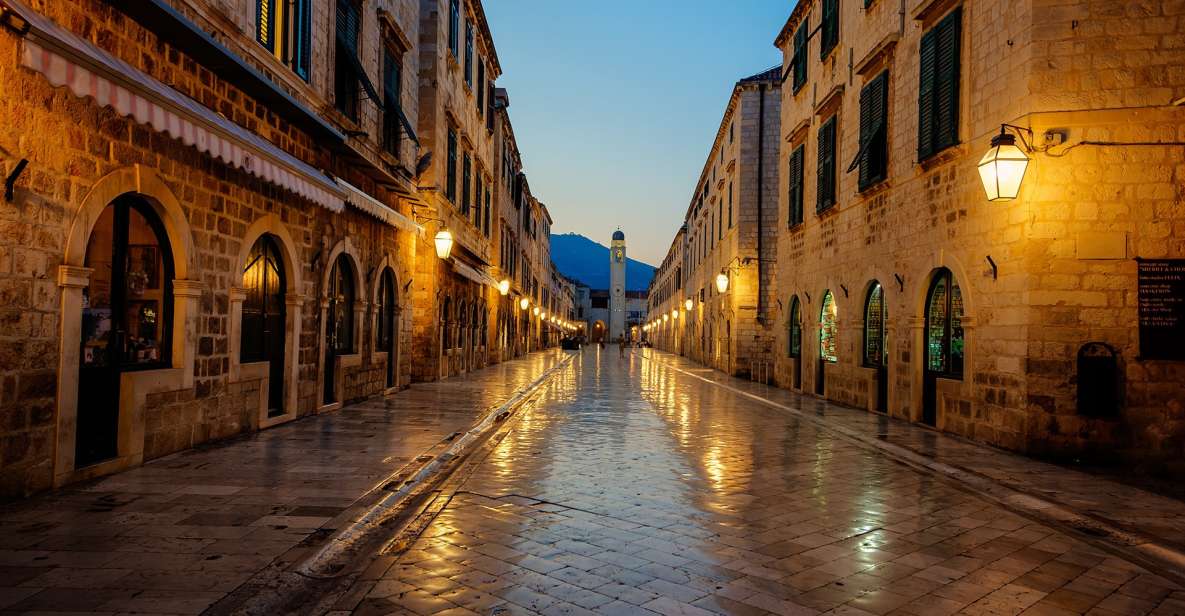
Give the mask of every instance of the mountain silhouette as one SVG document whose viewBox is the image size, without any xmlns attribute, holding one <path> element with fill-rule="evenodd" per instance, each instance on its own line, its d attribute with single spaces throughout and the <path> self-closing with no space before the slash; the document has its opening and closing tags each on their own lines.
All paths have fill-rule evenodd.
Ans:
<svg viewBox="0 0 1185 616">
<path fill-rule="evenodd" d="M 609 248 L 582 235 L 573 233 L 551 235 L 551 257 L 558 270 L 566 276 L 576 280 L 594 289 L 608 289 L 610 284 L 609 257 Z M 627 245 L 626 286 L 628 291 L 646 291 L 654 275 L 655 267 L 645 263 L 628 258 L 628 242 Z"/>
</svg>

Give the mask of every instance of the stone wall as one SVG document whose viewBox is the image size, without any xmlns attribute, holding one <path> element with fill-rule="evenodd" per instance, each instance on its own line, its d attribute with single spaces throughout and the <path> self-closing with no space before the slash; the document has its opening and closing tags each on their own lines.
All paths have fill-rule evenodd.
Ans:
<svg viewBox="0 0 1185 616">
<path fill-rule="evenodd" d="M 876 372 L 862 367 L 864 300 L 873 280 L 882 284 L 888 301 L 889 411 L 893 416 L 921 420 L 924 306 L 933 271 L 948 267 L 961 287 L 966 311 L 966 365 L 963 380 L 938 381 L 938 428 L 998 446 L 1052 456 L 1087 454 L 1169 460 L 1180 454 L 1184 443 L 1185 365 L 1139 360 L 1134 258 L 1179 258 L 1185 255 L 1181 186 L 1183 147 L 1082 144 L 1180 141 L 1185 134 L 1185 108 L 1170 105 L 1185 94 L 1185 75 L 1175 69 L 1185 53 L 1185 40 L 1173 34 L 1181 9 L 1175 2 L 960 2 L 908 0 L 903 29 L 894 3 L 876 2 L 867 10 L 841 2 L 840 44 L 821 62 L 817 37 L 810 41 L 807 84 L 796 94 L 789 79 L 783 87 L 781 166 L 784 170 L 792 147 L 806 143 L 805 224 L 788 227 L 786 190 L 780 195 L 777 287 L 784 307 L 796 295 L 803 303 L 803 391 L 814 391 L 821 296 L 830 289 L 839 304 L 840 359 L 827 373 L 827 397 L 868 408 Z M 959 144 L 922 163 L 917 162 L 919 44 L 922 34 L 958 4 L 963 10 Z M 855 173 L 843 173 L 859 148 L 859 92 L 865 82 L 884 70 L 889 70 L 889 179 L 861 193 Z M 1077 412 L 1077 348 L 1093 340 L 1116 348 L 1124 374 L 1124 405 L 1116 419 L 1089 419 Z M 1023 136 L 1035 148 L 1019 199 L 1000 203 L 986 202 L 976 166 L 1002 122 L 1030 128 Z M 838 114 L 838 205 L 821 215 L 814 214 L 818 128 L 832 113 Z M 800 5 L 784 32 L 792 33 L 804 16 L 819 24 L 818 2 Z M 779 360 L 779 383 L 789 387 L 793 362 L 787 356 Z M 789 315 L 783 312 L 777 347 L 786 356 Z M 1047 129 L 1065 136 L 1066 144 L 1045 141 Z M 787 65 L 792 51 L 792 38 L 782 41 Z"/>
<path fill-rule="evenodd" d="M 77 384 L 77 366 L 58 371 L 62 345 L 78 343 L 63 339 L 61 276 L 68 239 L 88 230 L 81 217 L 95 194 L 147 191 L 150 201 L 178 203 L 177 217 L 161 209 L 176 256 L 186 260 L 190 286 L 197 289 L 196 312 L 185 321 L 181 343 L 193 353 L 192 365 L 175 365 L 178 382 L 190 385 L 150 392 L 136 411 L 144 423 L 143 444 L 124 463 L 129 464 L 259 428 L 260 380 L 232 379 L 231 288 L 240 284 L 245 235 L 253 223 L 272 216 L 291 239 L 299 287 L 295 289 L 301 331 L 296 350 L 295 417 L 313 412 L 320 406 L 323 347 L 318 325 L 327 253 L 347 238 L 357 247 L 355 265 L 365 279 L 356 294 L 364 316 L 356 345 L 363 357 L 357 375 L 347 374 L 348 396 L 359 398 L 382 392 L 381 370 L 371 360 L 373 282 L 364 275 L 384 262 L 392 265 L 399 282 L 410 280 L 415 249 L 408 235 L 351 208 L 337 214 L 214 160 L 175 140 L 48 84 L 44 77 L 18 65 L 19 40 L 6 30 L 0 36 L 0 88 L 12 95 L 0 103 L 0 114 L 10 120 L 0 125 L 0 167 L 8 174 L 22 157 L 31 162 L 18 184 L 14 203 L 0 203 L 0 366 L 0 496 L 20 495 L 82 477 L 79 469 L 55 467 L 55 456 L 73 447 L 72 432 L 66 442 L 57 392 Z M 43 3 L 36 8 L 143 71 L 169 84 L 317 167 L 330 168 L 336 162 L 310 138 L 103 2 L 87 0 L 76 3 Z M 364 176 L 346 175 L 351 182 L 377 195 L 384 194 Z M 403 311 L 400 326 L 403 342 L 410 336 L 410 311 Z M 411 353 L 403 353 L 404 384 L 411 371 Z"/>
</svg>

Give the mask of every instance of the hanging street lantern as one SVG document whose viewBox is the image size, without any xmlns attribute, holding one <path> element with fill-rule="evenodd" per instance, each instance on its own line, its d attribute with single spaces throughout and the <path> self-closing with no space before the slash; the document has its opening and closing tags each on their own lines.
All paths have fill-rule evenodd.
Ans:
<svg viewBox="0 0 1185 616">
<path fill-rule="evenodd" d="M 715 282 L 718 292 L 722 294 L 727 292 L 729 285 L 729 277 L 726 271 L 721 271 L 721 273 L 717 275 Z"/>
<path fill-rule="evenodd" d="M 510 288 L 511 284 L 509 279 L 503 279 L 498 283 L 498 287 L 499 293 L 503 296 L 508 295 Z"/>
<path fill-rule="evenodd" d="M 1015 136 L 1007 133 L 1005 127 L 1001 127 L 1001 132 L 992 138 L 991 147 L 978 164 L 978 168 L 988 201 L 1006 201 L 1016 199 L 1030 159 L 1016 144 Z"/>
<path fill-rule="evenodd" d="M 452 234 L 446 229 L 442 229 L 436 234 L 434 239 L 436 252 L 439 258 L 443 260 L 449 258 L 454 242 Z"/>
<path fill-rule="evenodd" d="M 673 309 L 671 313 L 671 318 L 673 319 L 677 319 L 679 314 L 677 309 Z"/>
<path fill-rule="evenodd" d="M 689 299 L 686 299 L 684 304 L 687 311 L 691 311 L 694 307 L 694 303 L 692 299 L 688 298 Z"/>
<path fill-rule="evenodd" d="M 525 310 L 528 308 L 530 303 L 528 297 L 522 297 L 519 301 L 519 307 L 521 310 Z"/>
</svg>

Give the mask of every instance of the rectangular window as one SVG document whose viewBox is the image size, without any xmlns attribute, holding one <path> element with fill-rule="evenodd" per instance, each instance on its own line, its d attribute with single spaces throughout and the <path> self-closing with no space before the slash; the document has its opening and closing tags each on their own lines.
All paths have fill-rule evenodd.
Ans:
<svg viewBox="0 0 1185 616">
<path fill-rule="evenodd" d="M 817 202 L 817 212 L 822 212 L 834 206 L 836 202 L 836 115 L 832 115 L 820 128 L 818 134 Z"/>
<path fill-rule="evenodd" d="M 335 105 L 337 110 L 353 120 L 357 120 L 359 103 L 359 84 L 361 76 L 357 70 L 356 61 L 358 46 L 360 17 L 357 5 L 352 0 L 338 0 L 336 4 L 335 69 Z"/>
<path fill-rule="evenodd" d="M 730 122 L 729 133 L 729 141 L 731 144 L 734 140 L 735 126 L 735 122 L 731 123 Z"/>
<path fill-rule="evenodd" d="M 839 39 L 839 0 L 822 0 L 822 16 L 820 44 L 821 45 L 820 56 L 821 60 L 826 58 L 831 50 L 837 46 Z"/>
<path fill-rule="evenodd" d="M 794 54 L 791 62 L 793 74 L 792 81 L 793 92 L 796 93 L 805 85 L 807 78 L 807 60 L 809 36 L 808 22 L 804 16 L 804 20 L 795 32 L 794 37 Z"/>
<path fill-rule="evenodd" d="M 482 199 L 482 173 L 479 171 L 474 174 L 473 181 L 474 204 L 473 211 L 473 218 L 474 226 L 479 229 L 481 228 L 481 217 L 482 211 L 481 207 Z"/>
<path fill-rule="evenodd" d="M 471 89 L 473 85 L 473 78 L 474 70 L 473 63 L 474 33 L 473 24 L 466 19 L 465 26 L 464 75 L 465 82 Z"/>
<path fill-rule="evenodd" d="M 309 77 L 309 69 L 311 26 L 311 0 L 256 0 L 256 40 L 282 63 L 291 68 L 298 76 L 307 81 Z"/>
<path fill-rule="evenodd" d="M 788 218 L 790 228 L 803 223 L 804 175 L 805 146 L 801 145 L 794 149 L 789 158 L 788 172 L 789 178 L 789 207 Z"/>
<path fill-rule="evenodd" d="M 472 163 L 470 154 L 466 151 L 463 156 L 462 179 L 461 214 L 468 216 L 471 204 L 471 183 Z"/>
<path fill-rule="evenodd" d="M 922 36 L 920 47 L 920 74 L 918 160 L 922 161 L 945 149 L 958 143 L 961 18 L 962 7 L 957 7 L 934 27 Z"/>
<path fill-rule="evenodd" d="M 728 227 L 729 229 L 733 228 L 733 184 L 731 181 L 728 186 Z"/>
<path fill-rule="evenodd" d="M 488 81 L 486 87 L 486 125 L 487 131 L 492 133 L 494 129 L 495 91 L 494 85 L 492 81 Z"/>
<path fill-rule="evenodd" d="M 487 238 L 490 237 L 491 231 L 491 225 L 490 221 L 491 215 L 491 185 L 488 183 L 484 192 L 484 209 L 483 230 L 484 234 Z"/>
<path fill-rule="evenodd" d="M 459 36 L 460 32 L 459 28 L 460 18 L 460 0 L 450 0 L 449 12 L 448 33 L 448 40 L 449 48 L 452 53 L 454 58 L 460 58 L 459 47 Z"/>
<path fill-rule="evenodd" d="M 858 189 L 863 190 L 876 184 L 885 179 L 887 172 L 887 94 L 888 72 L 884 71 L 874 78 L 861 90 L 860 101 L 860 149 L 848 169 L 849 172 L 858 167 L 859 171 Z"/>
<path fill-rule="evenodd" d="M 477 73 L 476 100 L 476 105 L 478 116 L 481 117 L 484 115 L 486 83 L 485 74 L 485 65 L 483 59 L 478 58 Z"/>
<path fill-rule="evenodd" d="M 457 137 L 455 131 L 450 129 L 448 133 L 447 154 L 447 165 L 445 194 L 448 199 L 455 204 L 457 201 L 456 194 L 457 154 Z"/>
<path fill-rule="evenodd" d="M 383 52 L 383 75 L 384 105 L 382 125 L 382 143 L 385 151 L 399 158 L 401 99 L 400 101 L 401 83 L 401 69 L 399 57 L 389 48 L 384 45 Z"/>
</svg>

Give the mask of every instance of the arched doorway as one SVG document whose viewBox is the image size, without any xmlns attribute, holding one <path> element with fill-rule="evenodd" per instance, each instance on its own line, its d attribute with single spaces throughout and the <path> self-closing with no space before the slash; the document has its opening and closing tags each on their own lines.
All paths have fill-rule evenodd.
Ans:
<svg viewBox="0 0 1185 616">
<path fill-rule="evenodd" d="M 593 325 L 592 339 L 594 343 L 600 343 L 604 342 L 606 334 L 606 328 L 604 322 L 600 320 L 596 320 Z"/>
<path fill-rule="evenodd" d="M 389 267 L 384 269 L 380 277 L 375 309 L 376 319 L 376 352 L 383 352 L 387 354 L 385 386 L 389 388 L 397 386 L 398 363 L 399 359 L 398 348 L 398 337 L 396 313 L 397 307 L 395 278 L 393 270 Z"/>
<path fill-rule="evenodd" d="M 286 334 L 285 300 L 286 284 L 284 268 L 276 238 L 268 233 L 258 239 L 253 246 L 243 270 L 242 284 L 245 294 L 243 301 L 240 343 L 240 363 L 269 361 L 268 417 L 283 415 L 285 338 Z"/>
<path fill-rule="evenodd" d="M 960 287 L 949 269 L 942 268 L 934 272 L 926 299 L 924 333 L 925 359 L 923 381 L 923 423 L 933 426 L 937 424 L 937 380 L 941 378 L 962 380 L 963 376 L 964 350 L 963 305 Z"/>
<path fill-rule="evenodd" d="M 794 389 L 801 389 L 801 351 L 802 333 L 801 306 L 799 298 L 795 295 L 790 300 L 790 315 L 788 325 L 788 355 L 792 360 L 792 367 L 791 384 Z"/>
<path fill-rule="evenodd" d="M 81 345 L 78 392 L 85 392 L 87 403 L 78 406 L 75 448 L 75 469 L 117 457 L 121 374 L 130 371 L 169 367 L 171 341 L 173 261 L 164 226 L 150 205 L 134 195 L 124 195 L 115 199 L 102 211 L 91 232 L 86 248 L 84 266 L 92 270 L 88 285 L 83 289 L 81 319 Z"/>
<path fill-rule="evenodd" d="M 831 291 L 827 290 L 824 294 L 820 311 L 819 324 L 819 352 L 815 393 L 819 395 L 825 395 L 825 364 L 838 362 L 838 314 L 835 299 Z"/>
<path fill-rule="evenodd" d="M 873 281 L 867 294 L 864 310 L 863 345 L 863 362 L 865 366 L 875 369 L 877 382 L 876 395 L 873 408 L 880 412 L 886 412 L 888 407 L 887 307 L 883 288 L 878 281 Z"/>
<path fill-rule="evenodd" d="M 328 283 L 327 294 L 328 304 L 326 312 L 325 341 L 326 351 L 324 371 L 324 404 L 331 404 L 337 401 L 336 382 L 335 383 L 337 356 L 353 353 L 355 289 L 353 268 L 347 256 L 343 254 L 338 256 L 333 264 Z"/>
</svg>

